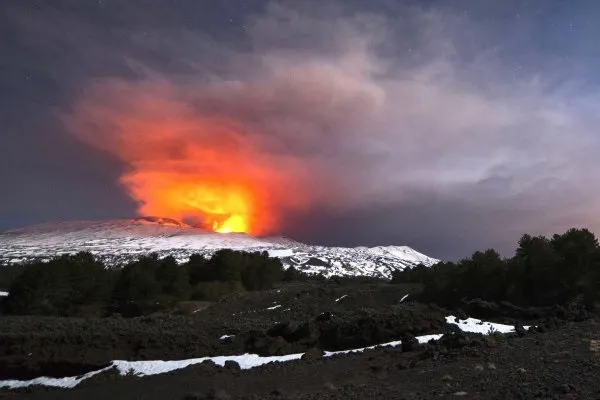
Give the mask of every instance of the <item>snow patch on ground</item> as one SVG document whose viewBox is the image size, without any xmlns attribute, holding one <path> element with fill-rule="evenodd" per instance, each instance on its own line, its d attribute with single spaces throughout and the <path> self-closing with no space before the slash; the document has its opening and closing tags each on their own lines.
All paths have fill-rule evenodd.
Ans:
<svg viewBox="0 0 600 400">
<path fill-rule="evenodd" d="M 393 341 L 391 342 L 385 343 L 362 348 L 329 352 L 330 351 L 326 351 L 324 356 L 328 357 L 333 355 L 340 354 L 358 353 L 366 350 L 378 348 L 383 347 L 395 347 L 401 345 L 402 341 Z M 416 337 L 416 338 L 420 344 L 428 343 L 431 340 L 439 340 L 444 334 L 433 334 L 431 335 L 425 335 Z"/>
<path fill-rule="evenodd" d="M 293 249 L 272 249 L 267 251 L 270 257 L 275 257 L 279 258 L 286 257 L 290 257 L 294 255 L 294 253 Z"/>
<path fill-rule="evenodd" d="M 132 372 L 137 375 L 143 376 L 160 374 L 180 369 L 209 360 L 213 361 L 216 365 L 224 366 L 226 361 L 234 361 L 238 363 L 241 369 L 248 369 L 256 367 L 272 362 L 282 362 L 299 359 L 304 353 L 299 353 L 280 356 L 269 356 L 263 357 L 256 354 L 248 354 L 228 356 L 205 357 L 201 358 L 184 360 L 164 361 L 160 360 L 156 361 L 113 361 L 112 365 L 116 367 L 120 374 L 124 375 Z"/>
<path fill-rule="evenodd" d="M 495 332 L 506 333 L 511 333 L 515 332 L 515 326 L 496 323 L 489 322 L 485 322 L 481 320 L 473 318 L 467 318 L 466 320 L 462 320 L 458 319 L 454 316 L 446 316 L 446 322 L 450 324 L 454 324 L 458 326 L 462 331 L 467 332 L 475 333 L 488 334 Z M 524 329 L 529 329 L 529 326 L 525 326 Z"/>
<path fill-rule="evenodd" d="M 161 360 L 143 361 L 133 361 L 115 360 L 107 367 L 97 371 L 93 371 L 81 376 L 75 377 L 56 378 L 42 377 L 24 381 L 12 380 L 0 381 L 0 388 L 5 388 L 14 389 L 37 385 L 65 388 L 73 388 L 83 381 L 100 373 L 115 367 L 120 375 L 134 374 L 140 376 L 161 374 L 180 369 L 209 360 L 213 361 L 217 365 L 224 366 L 226 361 L 234 361 L 238 363 L 241 369 L 248 369 L 256 367 L 272 362 L 283 362 L 293 360 L 300 359 L 303 353 L 298 353 L 281 356 L 274 356 L 264 357 L 254 354 L 247 354 L 231 356 L 226 356 L 206 357 L 193 359 L 166 361 Z"/>
<path fill-rule="evenodd" d="M 30 380 L 8 380 L 0 381 L 0 388 L 16 389 L 39 385 L 42 386 L 65 388 L 73 388 L 83 381 L 109 369 L 112 365 L 111 366 L 76 377 L 53 378 L 47 377 L 41 377 Z"/>
</svg>

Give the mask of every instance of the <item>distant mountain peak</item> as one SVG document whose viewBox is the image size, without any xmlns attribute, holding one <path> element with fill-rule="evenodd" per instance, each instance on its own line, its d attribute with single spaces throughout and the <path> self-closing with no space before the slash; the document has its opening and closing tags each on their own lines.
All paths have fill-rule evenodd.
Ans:
<svg viewBox="0 0 600 400">
<path fill-rule="evenodd" d="M 110 263 L 121 264 L 145 254 L 156 253 L 161 257 L 171 255 L 182 263 L 195 253 L 209 255 L 220 249 L 226 248 L 249 251 L 268 251 L 271 256 L 280 258 L 285 267 L 293 266 L 308 273 L 320 273 L 326 276 L 336 275 L 390 277 L 394 270 L 413 267 L 419 264 L 430 266 L 439 261 L 406 246 L 346 247 L 311 246 L 283 237 L 258 237 L 237 233 L 217 233 L 189 225 L 172 218 L 148 216 L 131 219 L 92 221 L 75 221 L 40 224 L 0 233 L 0 263 L 9 264 L 34 259 L 48 259 L 60 254 L 88 251 Z"/>
</svg>

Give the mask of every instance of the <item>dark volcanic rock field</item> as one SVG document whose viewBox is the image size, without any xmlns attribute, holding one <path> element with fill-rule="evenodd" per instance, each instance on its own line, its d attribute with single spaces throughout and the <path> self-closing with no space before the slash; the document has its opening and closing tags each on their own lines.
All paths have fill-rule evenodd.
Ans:
<svg viewBox="0 0 600 400">
<path fill-rule="evenodd" d="M 290 284 L 270 291 L 235 294 L 213 304 L 187 303 L 173 313 L 130 319 L 117 316 L 101 319 L 46 318 L 34 317 L 0 317 L 0 379 L 29 379 L 40 376 L 73 376 L 106 366 L 111 360 L 184 359 L 215 355 L 254 353 L 272 355 L 306 352 L 302 360 L 271 364 L 241 371 L 235 362 L 220 367 L 208 362 L 162 375 L 143 377 L 123 377 L 109 371 L 86 381 L 73 390 L 36 388 L 0 391 L 0 398 L 177 399 L 263 399 L 350 399 L 376 398 L 389 399 L 470 398 L 491 399 L 520 398 L 600 398 L 600 358 L 594 343 L 600 336 L 600 326 L 596 317 L 575 310 L 555 309 L 526 311 L 517 309 L 515 318 L 535 316 L 536 331 L 515 334 L 485 336 L 461 333 L 445 322 L 445 315 L 461 313 L 411 301 L 411 296 L 401 302 L 404 295 L 417 291 L 418 287 L 384 284 Z M 322 357 L 322 350 L 340 350 L 367 346 L 403 339 L 403 347 L 371 349 L 362 353 Z M 440 342 L 411 346 L 411 336 L 446 332 Z M 503 322 L 512 319 L 506 307 L 479 303 L 480 312 L 492 313 L 496 310 Z"/>
</svg>

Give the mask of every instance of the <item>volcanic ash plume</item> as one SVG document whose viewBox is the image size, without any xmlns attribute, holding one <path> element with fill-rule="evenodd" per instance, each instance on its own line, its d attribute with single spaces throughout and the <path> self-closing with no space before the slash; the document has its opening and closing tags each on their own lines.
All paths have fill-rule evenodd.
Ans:
<svg viewBox="0 0 600 400">
<path fill-rule="evenodd" d="M 75 133 L 85 141 L 116 155 L 129 166 L 129 171 L 120 178 L 131 197 L 139 203 L 138 214 L 165 216 L 196 222 L 217 232 L 246 232 L 254 234 L 265 234 L 276 228 L 283 209 L 301 207 L 311 199 L 306 188 L 305 168 L 301 167 L 295 159 L 264 150 L 264 136 L 236 119 L 220 115 L 208 115 L 194 108 L 190 99 L 173 90 L 172 86 L 149 82 L 140 84 L 114 80 L 96 83 L 77 104 L 68 120 Z"/>
<path fill-rule="evenodd" d="M 160 50 L 163 62 L 133 51 L 127 65 L 128 75 L 87 82 L 65 119 L 71 132 L 79 139 L 120 158 L 128 169 L 120 179 L 128 194 L 139 204 L 139 214 L 194 220 L 215 231 L 259 234 L 292 233 L 294 228 L 316 235 L 328 231 L 342 238 L 366 232 L 385 232 L 389 241 L 398 241 L 397 231 L 431 233 L 425 221 L 455 229 L 477 219 L 474 209 L 489 218 L 495 214 L 494 230 L 523 231 L 537 220 L 546 220 L 550 209 L 537 207 L 540 198 L 553 200 L 558 215 L 573 207 L 570 199 L 596 177 L 596 170 L 578 167 L 572 160 L 592 162 L 597 118 L 584 113 L 569 94 L 537 80 L 511 78 L 502 61 L 466 39 L 474 33 L 468 20 L 436 11 L 407 10 L 399 20 L 366 14 L 348 14 L 335 7 L 288 9 L 275 4 L 248 22 L 244 44 L 227 45 L 194 30 L 182 30 L 155 40 L 144 38 L 144 45 Z M 339 216 L 359 222 L 345 229 Z M 375 239 L 367 233 L 361 244 Z M 545 216 L 533 218 L 543 208 Z M 592 195 L 581 192 L 581 200 Z M 577 141 L 569 133 L 577 131 Z"/>
<path fill-rule="evenodd" d="M 243 54 L 232 54 L 229 61 L 233 69 L 244 66 L 228 79 L 208 76 L 201 70 L 175 76 L 138 66 L 139 79 L 107 78 L 88 84 L 65 119 L 70 131 L 80 140 L 116 155 L 127 165 L 128 171 L 120 179 L 128 194 L 139 203 L 139 214 L 194 220 L 215 231 L 260 234 L 276 233 L 282 226 L 282 216 L 289 211 L 304 211 L 318 203 L 339 205 L 348 199 L 347 190 L 351 166 L 359 163 L 357 148 L 362 148 L 365 135 L 356 130 L 380 110 L 385 96 L 381 86 L 372 79 L 373 61 L 365 46 L 353 46 L 331 54 L 326 58 L 308 54 L 302 57 L 270 51 L 250 62 Z"/>
</svg>

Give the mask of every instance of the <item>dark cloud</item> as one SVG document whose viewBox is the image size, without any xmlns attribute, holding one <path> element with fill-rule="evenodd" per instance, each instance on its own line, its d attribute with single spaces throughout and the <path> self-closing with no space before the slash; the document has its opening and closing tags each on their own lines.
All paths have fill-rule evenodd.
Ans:
<svg viewBox="0 0 600 400">
<path fill-rule="evenodd" d="M 594 184 L 600 176 L 596 154 L 599 147 L 596 82 L 588 75 L 593 47 L 586 47 L 572 31 L 589 32 L 589 11 L 570 12 L 571 21 L 560 18 L 561 9 L 540 2 L 508 2 L 483 9 L 478 2 L 464 2 L 461 9 L 431 1 L 399 6 L 394 2 L 304 2 L 243 2 L 215 2 L 213 8 L 196 2 L 130 2 L 126 3 L 65 1 L 54 4 L 20 3 L 7 8 L 1 51 L 11 55 L 1 76 L 4 133 L 0 139 L 3 152 L 1 183 L 13 189 L 0 200 L 0 216 L 6 226 L 50 219 L 115 217 L 132 214 L 135 207 L 117 181 L 136 162 L 116 149 L 125 120 L 154 121 L 175 116 L 200 123 L 210 117 L 246 128 L 235 140 L 258 155 L 256 169 L 303 165 L 302 178 L 295 174 L 272 190 L 307 197 L 300 208 L 289 198 L 280 197 L 280 232 L 309 242 L 339 245 L 408 244 L 433 256 L 455 258 L 479 248 L 496 247 L 508 253 L 522 232 L 548 233 L 583 224 L 595 229 L 600 222 L 594 213 L 599 194 Z M 183 141 L 201 144 L 219 139 L 182 125 L 169 136 L 175 159 Z M 563 37 L 549 45 L 541 38 L 550 28 L 544 24 L 549 18 L 562 25 Z M 576 54 L 569 44 L 578 42 Z"/>
</svg>

